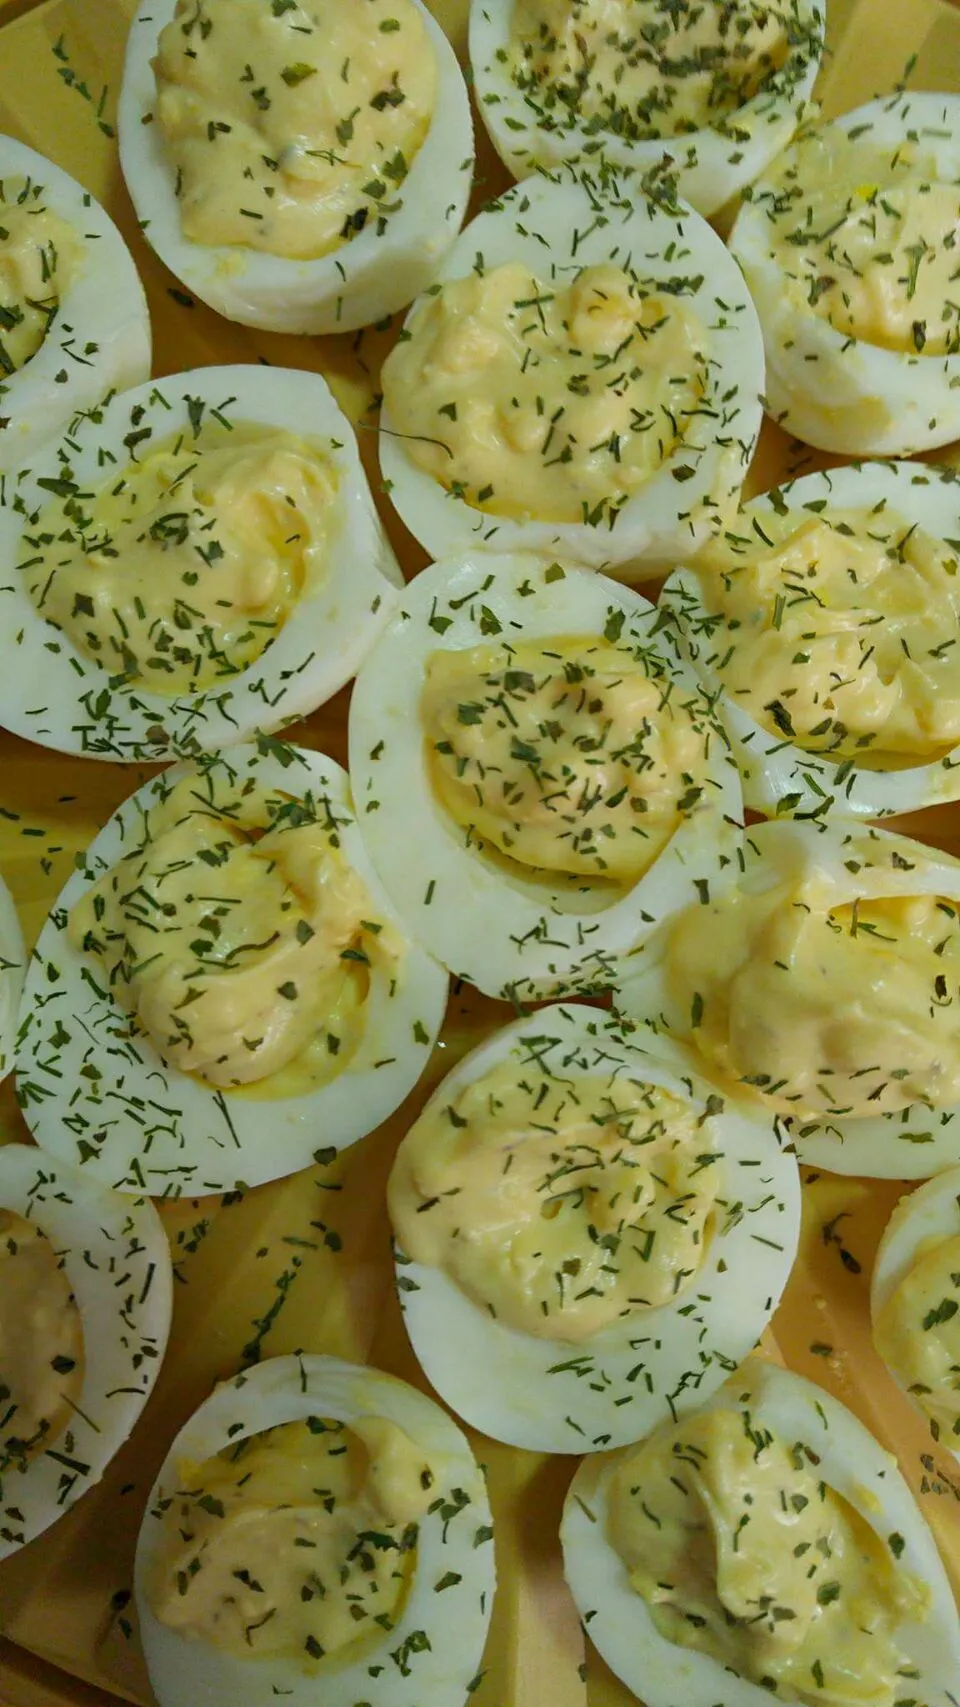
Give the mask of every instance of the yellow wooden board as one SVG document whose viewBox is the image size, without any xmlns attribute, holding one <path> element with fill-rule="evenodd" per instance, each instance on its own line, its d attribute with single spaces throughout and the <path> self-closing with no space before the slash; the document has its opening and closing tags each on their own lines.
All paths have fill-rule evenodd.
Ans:
<svg viewBox="0 0 960 1707">
<path fill-rule="evenodd" d="M 147 1413 L 102 1483 L 40 1540 L 0 1566 L 0 1707 L 107 1707 L 118 1701 L 152 1701 L 130 1618 L 129 1591 L 134 1543 L 145 1496 L 172 1435 L 213 1384 L 252 1357 L 302 1349 L 367 1360 L 420 1385 L 394 1294 L 383 1190 L 395 1147 L 413 1113 L 458 1053 L 511 1014 L 505 1007 L 466 992 L 453 998 L 442 1041 L 423 1084 L 391 1121 L 329 1168 L 317 1168 L 231 1201 L 184 1202 L 163 1208 L 177 1272 L 175 1316 L 168 1357 Z M 311 341 L 250 332 L 171 295 L 175 283 L 142 240 L 120 177 L 112 126 L 130 0 L 0 0 L 0 127 L 57 161 L 101 198 L 124 232 L 143 276 L 153 317 L 156 374 L 219 361 L 266 361 L 321 370 L 355 423 L 374 492 L 379 486 L 371 409 L 389 333 Z M 899 1187 L 823 1176 L 807 1183 L 802 1251 L 775 1324 L 771 1353 L 839 1394 L 900 1458 L 960 1589 L 960 1475 L 879 1365 L 866 1332 L 869 1275 L 875 1245 Z M 476 1437 L 474 1444 L 489 1473 L 501 1583 L 476 1707 L 627 1707 L 631 1699 L 584 1642 L 561 1576 L 556 1531 L 573 1462 L 512 1451 Z M 0 867 L 18 902 L 28 942 L 96 828 L 147 774 L 143 769 L 68 760 L 0 735 Z M 914 53 L 913 87 L 960 89 L 960 15 L 944 0 L 829 0 L 831 53 L 820 90 L 827 111 L 840 111 L 893 84 Z M 750 479 L 752 490 L 826 462 L 767 426 Z M 345 759 L 345 694 L 291 734 Z M 921 816 L 903 826 L 960 852 L 960 807 Z M 503 170 L 481 137 L 475 207 L 506 185 Z M 432 8 L 463 55 L 467 0 L 435 0 Z M 382 501 L 389 532 L 409 574 L 425 559 Z M 0 1139 L 27 1137 L 8 1084 L 0 1089 Z"/>
</svg>

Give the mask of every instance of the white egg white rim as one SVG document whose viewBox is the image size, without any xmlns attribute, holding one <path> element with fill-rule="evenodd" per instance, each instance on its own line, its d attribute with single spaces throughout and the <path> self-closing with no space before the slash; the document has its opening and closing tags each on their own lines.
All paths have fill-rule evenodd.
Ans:
<svg viewBox="0 0 960 1707">
<path fill-rule="evenodd" d="M 919 1244 L 928 1238 L 944 1241 L 960 1235 L 960 1170 L 960 1165 L 936 1176 L 899 1200 L 884 1230 L 877 1252 L 871 1279 L 870 1308 L 874 1330 L 881 1312 L 915 1264 Z M 926 1421 L 930 1420 L 893 1365 L 884 1359 L 888 1372 Z M 960 1462 L 960 1445 L 951 1449 L 948 1438 L 941 1433 L 938 1444 Z"/>
<path fill-rule="evenodd" d="M 742 268 L 761 320 L 766 354 L 767 411 L 803 442 L 846 455 L 899 456 L 946 445 L 960 433 L 960 355 L 928 355 L 890 350 L 840 332 L 793 292 L 771 247 L 766 202 L 772 188 L 761 179 L 738 214 L 728 244 Z M 909 134 L 922 143 L 925 153 L 952 182 L 960 176 L 960 94 L 902 93 L 869 102 L 822 127 L 849 132 L 869 127 L 880 145 L 895 145 Z M 883 404 L 886 419 L 873 426 L 860 422 L 865 405 Z"/>
<path fill-rule="evenodd" d="M 521 1449 L 559 1453 L 599 1452 L 632 1441 L 666 1417 L 690 1411 L 727 1378 L 758 1341 L 778 1302 L 795 1259 L 800 1225 L 800 1185 L 795 1156 L 780 1145 L 772 1124 L 734 1102 L 710 1118 L 708 1149 L 721 1152 L 725 1183 L 723 1202 L 738 1204 L 743 1214 L 725 1223 L 722 1212 L 697 1279 L 670 1304 L 637 1313 L 590 1340 L 574 1343 L 524 1334 L 494 1319 L 441 1270 L 413 1261 L 395 1246 L 398 1292 L 410 1341 L 425 1374 L 446 1404 L 482 1433 Z M 686 1076 L 665 1051 L 633 1044 L 610 1016 L 587 1005 L 547 1006 L 497 1033 L 458 1064 L 437 1089 L 422 1112 L 427 1116 L 508 1058 L 558 1077 L 577 1072 L 644 1081 L 705 1108 L 711 1088 Z M 729 1300 L 740 1287 L 734 1311 Z"/>
<path fill-rule="evenodd" d="M 289 1175 L 347 1147 L 375 1128 L 395 1110 L 420 1077 L 444 1019 L 447 975 L 404 930 L 369 860 L 352 815 L 348 775 L 324 753 L 272 743 L 230 749 L 211 762 L 220 774 L 296 797 L 309 791 L 327 801 L 338 822 L 342 855 L 366 884 L 377 912 L 396 933 L 403 954 L 395 981 L 386 967 L 372 961 L 363 1035 L 341 1073 L 306 1096 L 261 1099 L 227 1095 L 165 1063 L 148 1038 L 130 1035 L 130 1019 L 101 981 L 96 963 L 70 945 L 67 932 L 68 913 L 94 882 L 140 839 L 145 813 L 194 768 L 188 765 L 169 768 L 136 791 L 112 816 L 63 890 L 41 934 L 27 970 L 16 1055 L 17 1090 L 24 1114 L 38 1145 L 118 1190 L 159 1197 L 200 1196 L 253 1186 Z"/>
<path fill-rule="evenodd" d="M 752 1359 L 702 1409 L 749 1408 L 751 1416 L 788 1444 L 803 1443 L 818 1456 L 824 1481 L 845 1499 L 888 1547 L 892 1543 L 898 1565 L 930 1585 L 930 1616 L 922 1622 L 903 1621 L 895 1636 L 919 1675 L 911 1681 L 930 1707 L 948 1707 L 960 1667 L 960 1625 L 951 1588 L 931 1533 L 893 1459 L 848 1409 L 820 1387 L 779 1366 Z M 771 1693 L 730 1671 L 708 1655 L 671 1643 L 657 1631 L 645 1600 L 631 1586 L 625 1564 L 604 1536 L 610 1480 L 622 1454 L 585 1460 L 572 1481 L 560 1529 L 566 1577 L 588 1636 L 616 1675 L 631 1689 L 641 1684 L 649 1707 L 731 1707 L 769 1707 Z M 740 1395 L 750 1393 L 749 1407 L 740 1407 Z"/>
<path fill-rule="evenodd" d="M 960 861 L 914 840 L 851 820 L 814 821 L 783 819 L 750 826 L 744 836 L 745 860 L 740 885 L 747 892 L 760 893 L 784 881 L 801 885 L 825 911 L 863 899 L 932 894 L 960 902 Z M 915 1102 L 902 1111 L 874 1116 L 775 1116 L 775 1123 L 795 1147 L 800 1162 L 837 1174 L 910 1180 L 925 1179 L 960 1162 L 960 1104 L 937 1110 Z M 691 1070 L 710 1079 L 710 1066 L 690 1043 L 685 1018 L 677 1015 L 669 1000 L 666 976 L 666 933 L 658 932 L 630 961 L 620 963 L 613 1006 L 625 1016 L 671 1038 Z"/>
<path fill-rule="evenodd" d="M 403 578 L 377 516 L 350 425 L 319 373 L 235 364 L 197 369 L 117 395 L 80 423 L 35 466 L 8 477 L 0 497 L 0 594 L 10 639 L 0 675 L 0 726 L 50 749 L 111 761 L 158 760 L 231 746 L 259 730 L 280 728 L 326 701 L 351 678 L 395 605 Z M 302 597 L 274 641 L 251 666 L 199 692 L 165 695 L 134 684 L 118 685 L 107 668 L 80 651 L 62 629 L 42 616 L 23 582 L 25 516 L 51 500 L 41 481 L 60 478 L 68 465 L 81 489 L 99 490 L 109 479 L 109 466 L 100 462 L 100 447 L 109 443 L 117 454 L 117 473 L 129 464 L 131 453 L 122 443 L 127 433 L 143 434 L 133 453 L 145 454 L 180 431 L 190 434 L 189 399 L 199 397 L 206 405 L 204 421 L 229 404 L 226 420 L 286 428 L 311 439 L 336 471 L 337 495 L 325 573 L 316 588 Z"/>
<path fill-rule="evenodd" d="M 12 375 L 0 377 L 0 415 L 10 418 L 0 437 L 0 470 L 14 468 L 67 426 L 74 414 L 99 402 L 107 390 L 138 384 L 149 376 L 151 359 L 151 327 L 145 294 L 134 261 L 117 227 L 90 192 L 50 160 L 11 137 L 0 135 L 0 181 L 21 177 L 42 188 L 44 205 L 76 233 L 81 252 L 62 289 L 57 314 L 36 354 Z"/>
<path fill-rule="evenodd" d="M 480 1667 L 495 1589 L 493 1534 L 484 1478 L 461 1431 L 433 1401 L 395 1377 L 328 1357 L 298 1354 L 270 1359 L 218 1386 L 182 1428 L 170 1448 L 147 1503 L 136 1554 L 135 1589 L 140 1632 L 151 1680 L 161 1707 L 196 1707 L 196 1703 L 247 1699 L 254 1679 L 262 1678 L 267 1698 L 271 1668 L 277 1676 L 272 1690 L 298 1707 L 315 1707 L 321 1696 L 325 1707 L 357 1707 L 360 1695 L 369 1707 L 419 1707 L 428 1700 L 459 1707 Z M 414 1577 L 401 1618 L 377 1648 L 365 1650 L 363 1659 L 331 1659 L 307 1672 L 288 1659 L 240 1658 L 182 1636 L 156 1619 L 148 1598 L 148 1579 L 163 1537 L 157 1507 L 179 1484 L 178 1465 L 184 1461 L 198 1463 L 254 1434 L 314 1415 L 352 1423 L 364 1418 L 385 1418 L 404 1430 L 443 1469 L 436 1488 L 437 1505 L 420 1520 Z M 419 1630 L 428 1633 L 429 1648 L 415 1645 Z"/>
<path fill-rule="evenodd" d="M 84 1349 L 84 1371 L 80 1398 L 67 1429 L 21 1471 L 12 1469 L 0 1479 L 0 1560 L 42 1533 L 102 1478 L 109 1463 L 124 1444 L 155 1385 L 165 1353 L 172 1310 L 172 1269 L 169 1244 L 153 1203 L 112 1192 L 74 1168 L 25 1144 L 0 1145 L 0 1208 L 10 1210 L 37 1225 L 59 1254 L 80 1314 Z"/>
<path fill-rule="evenodd" d="M 615 525 L 514 520 L 486 513 L 457 498 L 413 461 L 384 404 L 379 443 L 381 468 L 390 498 L 405 524 L 435 560 L 467 550 L 531 551 L 636 580 L 696 549 L 722 526 L 727 507 L 737 499 L 761 427 L 764 380 L 763 346 L 759 322 L 739 268 L 707 221 L 681 203 L 672 209 L 609 177 L 600 188 L 570 171 L 532 177 L 507 192 L 469 223 L 438 268 L 435 284 L 471 275 L 479 254 L 487 270 L 509 262 L 523 263 L 537 276 L 568 285 L 587 266 L 607 262 L 630 269 L 655 287 L 681 277 L 702 281 L 681 299 L 707 328 L 711 389 L 684 439 L 617 514 Z M 404 326 L 408 330 L 432 292 L 413 304 Z"/>
<path fill-rule="evenodd" d="M 156 85 L 152 65 L 160 32 L 174 17 L 177 0 L 146 0 L 130 26 L 118 112 L 118 131 L 121 168 L 146 237 L 163 263 L 204 302 L 230 319 L 261 329 L 290 333 L 325 334 L 355 330 L 403 307 L 430 278 L 438 260 L 461 226 L 472 182 L 474 159 L 472 123 L 465 81 L 450 43 L 421 0 L 413 0 L 421 16 L 437 62 L 436 98 L 429 129 L 402 185 L 401 204 L 388 218 L 382 236 L 374 219 L 352 240 L 319 259 L 301 260 L 233 246 L 199 244 L 183 236 L 172 172 L 155 118 Z"/>
<path fill-rule="evenodd" d="M 13 1066 L 12 1054 L 19 1002 L 25 971 L 26 953 L 17 911 L 9 890 L 0 875 L 0 1081 Z"/>
<path fill-rule="evenodd" d="M 628 142 L 607 130 L 575 118 L 562 129 L 545 128 L 538 120 L 538 100 L 526 97 L 511 77 L 505 58 L 509 54 L 515 0 L 473 0 L 470 11 L 469 49 L 480 116 L 503 163 L 519 177 L 537 165 L 554 166 L 574 158 L 583 166 L 599 155 L 618 166 L 647 170 L 665 165 L 676 175 L 681 194 L 706 217 L 711 215 L 755 177 L 790 140 L 803 116 L 819 69 L 825 28 L 825 8 L 811 0 L 796 0 L 794 12 L 805 39 L 793 45 L 783 66 L 768 78 L 763 89 L 731 113 L 726 121 L 689 133 Z"/>
<path fill-rule="evenodd" d="M 838 760 L 803 748 L 763 727 L 725 690 L 713 664 L 715 628 L 722 637 L 728 632 L 705 608 L 697 575 L 683 566 L 668 579 L 660 601 L 677 615 L 686 651 L 712 696 L 738 762 L 746 807 L 767 814 L 884 818 L 960 799 L 960 744 L 938 760 L 894 769 L 867 769 L 849 758 Z M 749 526 L 752 516 L 788 509 L 799 524 L 824 508 L 884 508 L 939 539 L 955 536 L 960 520 L 960 477 L 955 469 L 900 461 L 855 463 L 785 483 L 743 505 L 737 531 Z"/>
<path fill-rule="evenodd" d="M 349 715 L 350 758 L 358 826 L 384 885 L 414 936 L 451 971 L 491 996 L 512 991 L 559 993 L 610 982 L 612 961 L 650 934 L 660 920 L 680 908 L 732 857 L 727 846 L 739 840 L 741 815 L 740 781 L 721 730 L 712 737 L 706 788 L 712 792 L 678 828 L 658 858 L 622 898 L 599 908 L 588 884 L 576 892 L 507 871 L 464 845 L 464 835 L 434 796 L 420 724 L 419 701 L 424 665 L 434 649 L 467 649 L 492 637 L 499 643 L 581 634 L 602 636 L 610 618 L 623 619 L 617 644 L 656 649 L 680 692 L 695 703 L 709 726 L 713 717 L 691 670 L 657 634 L 657 610 L 633 590 L 587 571 L 551 566 L 534 557 L 467 554 L 423 571 L 406 590 L 402 604 L 357 678 Z M 406 843 L 418 849 L 417 859 L 402 859 L 398 851 Z M 429 868 L 433 848 L 442 862 L 435 873 Z M 524 621 L 516 620 L 521 597 Z"/>
</svg>

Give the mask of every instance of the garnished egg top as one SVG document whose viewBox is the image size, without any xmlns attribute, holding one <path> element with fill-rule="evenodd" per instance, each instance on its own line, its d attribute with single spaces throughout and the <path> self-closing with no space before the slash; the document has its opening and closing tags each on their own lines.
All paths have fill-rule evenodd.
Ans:
<svg viewBox="0 0 960 1707">
<path fill-rule="evenodd" d="M 7 177 L 0 180 L 0 373 L 10 375 L 24 366 L 39 350 L 58 311 L 63 290 L 79 257 L 80 235 L 50 208 L 42 183 L 27 178 Z"/>
<path fill-rule="evenodd" d="M 80 1315 L 66 1270 L 50 1239 L 39 1225 L 12 1210 L 0 1206 L 0 1474 L 14 1466 L 24 1471 L 30 1458 L 56 1441 L 68 1426 L 83 1386 L 83 1337 Z"/>
</svg>

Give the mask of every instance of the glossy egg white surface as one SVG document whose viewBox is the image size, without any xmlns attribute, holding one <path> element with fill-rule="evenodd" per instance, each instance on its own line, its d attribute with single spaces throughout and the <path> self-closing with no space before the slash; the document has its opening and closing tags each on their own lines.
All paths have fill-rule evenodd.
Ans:
<svg viewBox="0 0 960 1707">
<path fill-rule="evenodd" d="M 927 1241 L 940 1242 L 960 1236 L 960 1167 L 955 1167 L 932 1178 L 899 1200 L 884 1230 L 877 1252 L 871 1279 L 870 1310 L 874 1321 L 922 1253 L 920 1249 Z M 960 1460 L 960 1446 L 954 1446 L 940 1433 L 941 1445 Z M 909 1392 L 895 1368 L 888 1364 L 889 1372 L 905 1392 Z"/>
<path fill-rule="evenodd" d="M 0 876 L 0 1080 L 13 1066 L 12 1054 L 20 995 L 25 971 L 26 955 L 16 907 L 8 889 Z"/>
</svg>

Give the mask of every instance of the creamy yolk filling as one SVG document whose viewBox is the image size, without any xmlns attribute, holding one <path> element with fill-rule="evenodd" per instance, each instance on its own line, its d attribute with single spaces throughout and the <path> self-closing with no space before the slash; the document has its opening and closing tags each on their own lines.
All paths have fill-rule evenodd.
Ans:
<svg viewBox="0 0 960 1707">
<path fill-rule="evenodd" d="M 763 514 L 761 538 L 727 537 L 701 555 L 699 581 L 713 647 L 713 663 L 728 694 L 768 732 L 810 751 L 852 758 L 869 767 L 934 759 L 960 742 L 960 583 L 957 550 L 885 510 L 854 509 L 805 518 Z"/>
<path fill-rule="evenodd" d="M 666 967 L 669 992 L 677 1011 L 687 1017 L 689 1040 L 721 1078 L 747 1087 L 776 1109 L 799 1115 L 875 1115 L 899 1111 L 916 1102 L 940 1109 L 960 1101 L 960 934 L 956 904 L 930 895 L 859 901 L 826 910 L 813 887 L 777 888 L 758 896 L 737 892 L 682 914 L 669 937 Z"/>
<path fill-rule="evenodd" d="M 668 1423 L 623 1456 L 609 1483 L 608 1538 L 628 1570 L 632 1588 L 645 1600 L 659 1634 L 678 1645 L 706 1653 L 745 1678 L 812 1707 L 893 1707 L 901 1698 L 907 1659 L 895 1640 L 900 1622 L 925 1617 L 929 1598 L 923 1584 L 895 1566 L 881 1540 L 861 1516 L 816 1474 L 817 1457 L 802 1444 L 788 1445 L 746 1412 L 718 1408 L 679 1423 Z"/>
<path fill-rule="evenodd" d="M 526 1067 L 507 1061 L 458 1093 L 451 1104 L 423 1113 L 402 1143 L 389 1186 L 389 1206 L 398 1242 L 411 1259 L 445 1271 L 463 1291 L 503 1324 L 526 1334 L 581 1343 L 628 1316 L 671 1302 L 692 1284 L 704 1260 L 721 1182 L 706 1123 L 691 1106 L 660 1087 L 638 1081 L 573 1074 L 561 1084 L 544 1077 L 532 1060 Z"/>
<path fill-rule="evenodd" d="M 431 123 L 437 82 L 436 59 L 420 12 L 408 0 L 180 0 L 174 16 L 160 33 L 154 67 L 157 89 L 155 117 L 174 177 L 183 234 L 198 244 L 240 246 L 292 259 L 312 259 L 332 252 L 367 227 L 382 229 Z"/>
<path fill-rule="evenodd" d="M 39 350 L 58 310 L 61 294 L 68 282 L 79 245 L 76 233 L 44 205 L 41 188 L 26 181 L 9 179 L 0 181 L 0 380 L 24 367 Z"/>
<path fill-rule="evenodd" d="M 371 965 L 378 956 L 394 954 L 364 884 L 339 851 L 336 829 L 314 803 L 272 800 L 253 792 L 220 808 L 207 797 L 197 777 L 186 777 L 150 815 L 144 844 L 126 855 L 89 889 L 70 914 L 69 935 L 74 946 L 101 962 L 114 994 L 166 1061 L 214 1086 L 229 1088 L 255 1083 L 277 1095 L 297 1094 L 341 1072 L 360 1037 Z"/>
<path fill-rule="evenodd" d="M 68 1426 L 82 1388 L 84 1355 L 81 1321 L 67 1275 L 48 1238 L 35 1224 L 11 1211 L 0 1209 L 0 1470 L 24 1467 L 31 1457 L 54 1442 Z"/>
<path fill-rule="evenodd" d="M 680 295 L 662 293 L 612 264 L 585 267 L 570 285 L 544 283 L 518 262 L 443 283 L 422 301 L 410 326 L 383 366 L 383 391 L 392 424 L 413 462 L 470 505 L 498 516 L 610 525 L 624 502 L 638 491 L 684 438 L 710 387 L 706 329 Z"/>
<path fill-rule="evenodd" d="M 384 1637 L 401 1615 L 415 1565 L 419 1522 L 433 1502 L 436 1471 L 426 1455 L 397 1425 L 380 1418 L 360 1418 L 348 1425 L 325 1418 L 280 1424 L 200 1464 L 180 1466 L 180 1485 L 164 1510 L 160 1543 L 147 1588 L 155 1617 L 181 1635 L 242 1657 L 284 1655 L 307 1664 Z"/>
<path fill-rule="evenodd" d="M 924 1240 L 911 1267 L 887 1300 L 874 1323 L 875 1344 L 882 1357 L 894 1369 L 930 1420 L 935 1439 L 943 1435 L 953 1450 L 960 1450 L 960 1235 L 945 1239 Z"/>
<path fill-rule="evenodd" d="M 590 130 L 606 130 L 627 141 L 681 135 L 717 123 L 753 97 L 767 78 L 783 64 L 796 29 L 796 7 L 745 0 L 676 5 L 675 0 L 519 0 L 514 10 L 508 63 L 512 79 L 534 105 L 543 105 L 559 128 L 584 120 Z"/>
<path fill-rule="evenodd" d="M 289 431 L 241 425 L 203 430 L 200 439 L 183 434 L 160 445 L 94 492 L 81 492 L 69 478 L 24 532 L 22 569 L 38 610 L 65 631 L 79 650 L 115 675 L 163 693 L 200 691 L 252 665 L 278 635 L 300 598 L 322 582 L 337 490 L 335 471 L 322 452 Z"/>
<path fill-rule="evenodd" d="M 940 182 L 917 140 L 905 137 L 894 146 L 830 127 L 802 138 L 784 157 L 763 200 L 772 225 L 772 245 L 792 294 L 844 335 L 887 349 L 913 354 L 940 355 L 960 352 L 960 185 Z"/>
<path fill-rule="evenodd" d="M 694 811 L 703 794 L 708 740 L 699 714 L 684 702 L 655 654 L 635 654 L 596 637 L 564 637 L 549 641 L 434 652 L 427 663 L 420 708 L 432 783 L 438 800 L 458 825 L 524 868 L 626 882 L 634 881 L 654 862 L 686 815 Z"/>
</svg>

